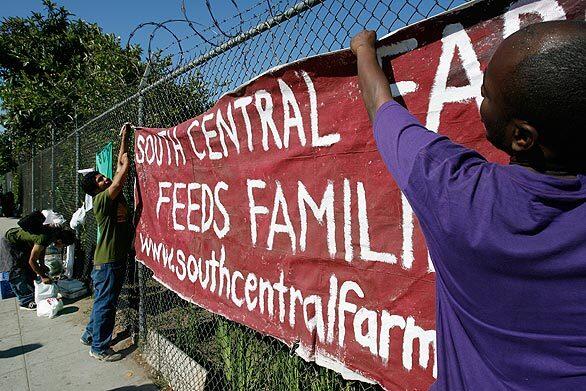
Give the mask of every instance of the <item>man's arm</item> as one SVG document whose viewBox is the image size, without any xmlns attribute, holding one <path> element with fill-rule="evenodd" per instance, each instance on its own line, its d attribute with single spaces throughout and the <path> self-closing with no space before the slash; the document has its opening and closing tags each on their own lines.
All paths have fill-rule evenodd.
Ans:
<svg viewBox="0 0 586 391">
<path fill-rule="evenodd" d="M 128 139 L 130 134 L 131 126 L 128 122 L 122 126 L 121 133 L 121 142 L 118 157 L 116 174 L 112 180 L 112 184 L 108 187 L 108 191 L 110 199 L 115 199 L 121 192 L 125 182 L 130 166 L 128 156 Z"/>
<path fill-rule="evenodd" d="M 377 60 L 375 47 L 376 35 L 374 31 L 363 30 L 351 39 L 351 49 L 357 58 L 358 78 L 363 100 L 369 115 L 371 122 L 373 122 L 377 111 L 383 104 L 393 99 L 391 93 L 389 83 Z"/>
<path fill-rule="evenodd" d="M 43 283 L 48 284 L 52 283 L 52 279 L 46 274 L 46 268 L 41 267 L 38 263 L 39 259 L 44 259 L 45 248 L 41 245 L 35 244 L 31 252 L 29 260 L 29 264 L 32 269 L 35 273 L 41 277 Z"/>
<path fill-rule="evenodd" d="M 122 158 L 123 154 L 128 153 L 128 143 L 129 145 L 128 139 L 131 132 L 130 132 L 132 128 L 131 123 L 127 122 L 122 125 L 121 131 L 120 129 L 121 142 L 119 151 L 118 156 L 117 167 L 117 171 L 119 170 L 122 164 Z"/>
</svg>

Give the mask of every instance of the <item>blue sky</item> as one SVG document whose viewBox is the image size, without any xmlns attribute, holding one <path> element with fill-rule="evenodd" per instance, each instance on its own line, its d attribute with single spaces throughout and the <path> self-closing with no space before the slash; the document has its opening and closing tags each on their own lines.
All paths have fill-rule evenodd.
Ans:
<svg viewBox="0 0 586 391">
<path fill-rule="evenodd" d="M 89 22 L 96 23 L 107 33 L 112 33 L 120 38 L 122 45 L 126 44 L 132 31 L 140 24 L 146 22 L 161 22 L 171 19 L 182 19 L 181 0 L 65 0 L 52 0 L 57 4 L 64 7 L 74 15 L 73 19 L 82 19 Z M 27 17 L 33 12 L 44 12 L 44 8 L 41 0 L 3 0 L 0 9 L 0 20 L 12 16 Z M 204 0 L 185 0 L 187 15 L 190 19 L 208 27 L 212 22 Z M 212 9 L 217 20 L 221 21 L 234 15 L 237 11 L 229 0 L 211 0 Z M 176 46 L 169 47 L 174 41 L 171 35 L 161 30 L 152 41 L 153 49 L 160 49 L 167 48 L 167 54 L 178 52 Z M 139 30 L 134 36 L 131 42 L 140 44 L 146 51 L 152 27 Z M 180 38 L 193 34 L 184 24 L 174 24 L 169 26 Z M 259 3 L 261 0 L 236 0 L 240 10 L 244 11 Z M 273 3 L 287 3 L 287 1 L 273 1 Z M 0 132 L 4 128 L 0 126 Z"/>
<path fill-rule="evenodd" d="M 104 31 L 120 37 L 122 45 L 126 44 L 132 31 L 140 24 L 146 22 L 162 22 L 166 20 L 183 18 L 181 10 L 182 0 L 52 0 L 57 4 L 65 7 L 78 18 L 98 24 Z M 276 13 L 289 7 L 300 0 L 209 0 L 215 16 L 223 29 L 226 25 L 240 27 L 240 19 L 233 16 L 238 12 L 233 3 L 237 3 L 240 11 L 244 13 L 244 29 L 247 29 L 270 17 L 267 8 L 268 3 Z M 434 1 L 438 1 L 445 6 L 451 3 L 461 3 L 465 0 L 391 0 L 379 2 L 379 0 L 363 0 L 359 2 L 350 1 L 344 4 L 352 8 L 352 14 L 359 14 L 361 4 L 368 4 L 369 9 L 387 8 L 409 12 L 409 7 L 403 10 L 404 2 L 415 4 L 424 11 L 432 8 Z M 15 16 L 28 17 L 32 11 L 41 12 L 43 8 L 41 0 L 4 0 L 0 10 L 0 18 Z M 200 25 L 195 25 L 199 30 L 206 26 L 212 25 L 212 20 L 206 6 L 206 0 L 185 0 L 188 18 Z M 161 28 L 152 41 L 153 49 L 167 49 L 166 54 L 173 54 L 179 51 L 177 46 L 171 46 L 175 39 Z M 142 29 L 135 34 L 131 42 L 140 44 L 146 51 L 153 26 Z M 194 34 L 184 22 L 167 25 L 179 38 Z M 189 49 L 199 42 L 192 38 L 183 42 L 183 49 Z M 220 42 L 228 40 L 212 30 L 207 37 L 217 36 Z M 388 26 L 387 32 L 396 26 Z M 188 57 L 195 54 L 193 50 Z M 254 15 L 261 15 L 257 19 Z"/>
<path fill-rule="evenodd" d="M 336 20 L 346 25 L 346 30 L 337 28 L 323 36 L 323 31 L 317 32 L 326 43 L 328 47 L 321 45 L 313 46 L 311 38 L 300 43 L 300 49 L 285 56 L 277 55 L 267 61 L 259 62 L 250 71 L 248 77 L 252 77 L 273 66 L 320 52 L 349 46 L 349 36 L 364 27 L 377 28 L 380 36 L 402 26 L 405 20 L 412 23 L 420 19 L 429 12 L 434 14 L 443 11 L 435 2 L 442 4 L 444 8 L 460 4 L 466 0 L 390 0 L 330 1 L 326 0 L 323 6 L 330 10 L 328 18 L 341 13 L 341 20 Z M 119 37 L 122 45 L 126 44 L 133 30 L 143 22 L 163 22 L 170 19 L 183 19 L 180 0 L 54 0 L 57 4 L 66 8 L 74 15 L 73 19 L 80 19 L 97 24 L 107 33 L 112 33 Z M 297 3 L 300 0 L 210 0 L 214 15 L 221 28 L 228 32 L 229 27 L 234 27 L 233 33 L 250 28 Z M 214 28 L 206 30 L 205 26 L 212 26 L 212 19 L 207 9 L 205 0 L 185 0 L 187 15 L 195 24 L 198 31 L 207 31 L 206 38 L 215 42 L 224 42 L 229 40 Z M 184 23 L 166 24 L 176 36 L 182 39 L 192 36 L 182 41 L 183 50 L 187 52 L 182 60 L 187 61 L 209 50 L 209 45 L 195 46 L 203 42 L 195 38 L 193 31 Z M 0 10 L 0 19 L 12 16 L 28 17 L 32 12 L 45 12 L 41 0 L 4 0 Z M 176 63 L 179 58 L 179 49 L 170 33 L 160 28 L 152 41 L 152 49 L 163 49 L 165 55 L 173 55 Z M 153 26 L 147 26 L 136 33 L 130 42 L 139 44 L 144 48 L 143 56 L 146 57 L 149 36 L 153 30 Z M 311 36 L 316 31 L 308 31 L 311 27 L 301 24 L 299 28 L 304 29 Z M 280 54 L 287 50 L 286 46 L 275 49 Z M 381 25 L 371 12 L 384 19 Z M 405 3 L 417 6 L 418 14 L 414 15 L 415 9 Z M 242 12 L 242 17 L 235 17 L 238 11 Z M 395 21 L 396 14 L 403 22 Z M 236 80 L 235 86 L 245 80 Z M 238 3 L 238 10 L 234 7 L 233 2 Z M 356 19 L 345 17 L 349 13 Z M 327 23 L 334 22 L 328 19 L 322 22 Z"/>
<path fill-rule="evenodd" d="M 78 18 L 91 22 L 97 23 L 105 32 L 114 34 L 121 37 L 122 44 L 126 43 L 132 30 L 142 22 L 160 22 L 170 19 L 182 18 L 181 7 L 181 0 L 75 0 L 53 0 L 57 4 L 65 7 Z M 25 17 L 29 16 L 32 11 L 41 12 L 43 8 L 41 0 L 5 0 L 0 8 L 0 17 L 18 16 Z M 211 21 L 204 0 L 185 0 L 188 18 L 205 25 L 210 25 Z M 215 15 L 219 19 L 223 19 L 234 14 L 236 10 L 229 0 L 210 0 Z M 162 31 L 152 43 L 160 48 L 166 47 L 173 39 Z M 145 29 L 141 35 L 140 31 L 132 41 L 146 48 L 148 44 L 149 29 Z M 260 1 L 238 0 L 237 5 L 243 11 Z M 177 25 L 172 28 L 179 34 L 187 35 L 188 31 L 185 27 Z"/>
</svg>

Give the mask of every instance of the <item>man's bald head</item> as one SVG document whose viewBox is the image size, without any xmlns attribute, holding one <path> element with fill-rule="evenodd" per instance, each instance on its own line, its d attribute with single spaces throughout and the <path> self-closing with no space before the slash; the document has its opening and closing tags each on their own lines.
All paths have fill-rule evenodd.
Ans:
<svg viewBox="0 0 586 391">
<path fill-rule="evenodd" d="M 585 100 L 586 76 L 584 70 L 586 62 L 586 22 L 578 21 L 553 21 L 530 25 L 507 38 L 496 51 L 487 69 L 485 77 L 485 84 L 490 84 L 496 103 L 501 105 L 502 121 L 514 119 L 525 121 L 536 129 L 538 136 L 538 144 L 546 146 L 556 153 L 572 150 L 576 137 L 584 144 L 585 136 L 584 127 L 586 99 Z"/>
</svg>

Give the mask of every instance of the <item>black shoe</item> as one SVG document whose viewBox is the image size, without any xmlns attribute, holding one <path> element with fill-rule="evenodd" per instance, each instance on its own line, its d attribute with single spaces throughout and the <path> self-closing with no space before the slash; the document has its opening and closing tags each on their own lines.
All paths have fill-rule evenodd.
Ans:
<svg viewBox="0 0 586 391">
<path fill-rule="evenodd" d="M 91 346 L 91 340 L 87 340 L 82 337 L 84 336 L 80 337 L 80 340 L 81 344 L 82 344 L 86 346 Z"/>
<path fill-rule="evenodd" d="M 92 357 L 100 361 L 112 362 L 115 361 L 122 359 L 122 355 L 113 351 L 112 349 L 109 349 L 102 353 L 98 353 L 94 352 L 90 349 L 89 354 Z"/>
<path fill-rule="evenodd" d="M 27 310 L 32 311 L 37 309 L 37 306 L 35 302 L 33 300 L 26 305 L 19 305 L 20 309 L 25 310 Z"/>
</svg>

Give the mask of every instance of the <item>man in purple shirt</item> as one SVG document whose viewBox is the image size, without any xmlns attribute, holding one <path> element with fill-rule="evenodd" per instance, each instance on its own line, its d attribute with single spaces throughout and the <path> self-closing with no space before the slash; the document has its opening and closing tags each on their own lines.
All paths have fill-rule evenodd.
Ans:
<svg viewBox="0 0 586 391">
<path fill-rule="evenodd" d="M 451 142 L 447 137 L 428 131 L 411 114 L 392 99 L 388 81 L 375 58 L 375 32 L 363 31 L 352 39 L 351 48 L 357 57 L 358 75 L 364 102 L 373 122 L 377 146 L 386 165 L 418 216 L 436 271 L 436 312 L 438 376 L 432 390 L 586 390 L 586 90 L 586 22 L 561 21 L 534 24 L 510 36 L 498 48 L 486 70 L 482 90 L 481 116 L 491 143 L 511 156 L 511 165 L 501 165 L 488 162 L 476 152 Z"/>
</svg>

